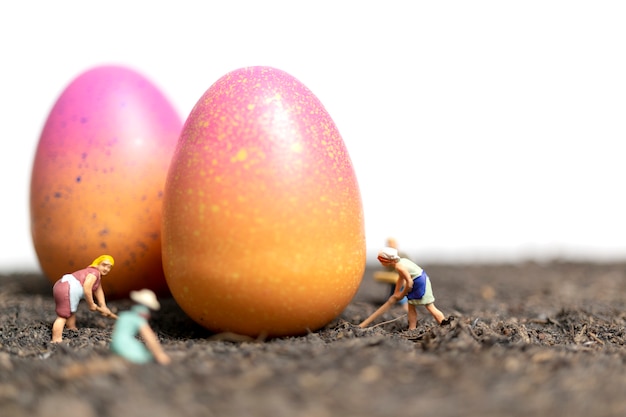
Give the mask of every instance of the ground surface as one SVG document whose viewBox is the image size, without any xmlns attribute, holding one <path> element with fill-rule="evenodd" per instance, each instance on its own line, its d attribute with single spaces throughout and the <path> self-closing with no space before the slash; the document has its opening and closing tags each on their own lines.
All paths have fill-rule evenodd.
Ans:
<svg viewBox="0 0 626 417">
<path fill-rule="evenodd" d="M 424 265 L 432 280 L 438 307 L 447 315 L 457 316 L 451 326 L 439 327 L 421 308 L 419 329 L 409 333 L 403 308 L 395 307 L 364 330 L 356 326 L 385 301 L 388 287 L 374 281 L 369 268 L 354 300 L 337 319 L 324 328 L 305 336 L 251 342 L 224 335 L 213 335 L 188 320 L 172 300 L 163 300 L 163 309 L 150 321 L 172 359 L 170 366 L 126 364 L 108 351 L 112 322 L 88 311 L 81 303 L 77 332 L 66 332 L 66 343 L 50 345 L 50 327 L 55 316 L 49 283 L 39 275 L 0 276 L 0 416 L 83 416 L 290 416 L 397 416 L 401 415 L 448 416 L 626 416 L 626 264 L 579 264 L 559 262 L 546 264 L 486 265 Z M 120 311 L 130 308 L 128 300 L 112 301 L 109 306 Z"/>
</svg>

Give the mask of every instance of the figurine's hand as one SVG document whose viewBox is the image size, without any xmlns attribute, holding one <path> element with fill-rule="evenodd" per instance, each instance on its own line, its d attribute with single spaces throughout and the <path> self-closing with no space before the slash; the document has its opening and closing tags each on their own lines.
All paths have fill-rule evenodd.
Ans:
<svg viewBox="0 0 626 417">
<path fill-rule="evenodd" d="M 159 364 L 164 365 L 168 365 L 171 361 L 170 357 L 166 354 L 163 352 L 161 352 L 156 355 L 155 354 L 155 359 Z"/>
<path fill-rule="evenodd" d="M 104 316 L 112 316 L 113 314 L 109 308 L 107 307 L 98 307 L 98 311 Z"/>
</svg>

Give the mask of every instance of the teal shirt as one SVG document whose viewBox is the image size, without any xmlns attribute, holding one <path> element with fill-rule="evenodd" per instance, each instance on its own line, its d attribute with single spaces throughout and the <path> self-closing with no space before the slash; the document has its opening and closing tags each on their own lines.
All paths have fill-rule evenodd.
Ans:
<svg viewBox="0 0 626 417">
<path fill-rule="evenodd" d="M 112 333 L 112 338 L 110 347 L 113 352 L 121 356 L 134 363 L 146 363 L 152 361 L 153 357 L 151 353 L 136 337 L 143 326 L 148 324 L 147 320 L 139 314 L 147 309 L 145 306 L 135 306 L 131 310 L 120 313 Z"/>
</svg>

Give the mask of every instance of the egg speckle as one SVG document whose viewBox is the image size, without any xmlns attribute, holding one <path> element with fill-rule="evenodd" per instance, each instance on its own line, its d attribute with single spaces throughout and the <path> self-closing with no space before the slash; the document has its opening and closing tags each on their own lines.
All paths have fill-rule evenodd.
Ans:
<svg viewBox="0 0 626 417">
<path fill-rule="evenodd" d="M 249 67 L 228 73 L 209 88 L 196 104 L 186 121 L 169 170 L 164 199 L 163 228 L 163 260 L 167 282 L 177 302 L 192 319 L 215 331 L 232 331 L 244 334 L 289 335 L 319 328 L 337 316 L 353 297 L 361 280 L 365 264 L 365 245 L 362 205 L 357 180 L 344 143 L 334 123 L 320 101 L 299 81 L 285 72 L 269 67 Z"/>
<path fill-rule="evenodd" d="M 30 208 L 32 241 L 42 270 L 52 283 L 63 275 L 85 267 L 95 258 L 103 253 L 110 253 L 116 260 L 115 266 L 102 282 L 107 297 L 124 297 L 133 289 L 149 288 L 159 293 L 167 293 L 161 260 L 161 210 L 166 173 L 183 123 L 171 104 L 155 86 L 140 74 L 127 68 L 115 66 L 100 66 L 82 73 L 67 86 L 51 109 L 40 137 L 32 168 L 30 195 Z"/>
</svg>

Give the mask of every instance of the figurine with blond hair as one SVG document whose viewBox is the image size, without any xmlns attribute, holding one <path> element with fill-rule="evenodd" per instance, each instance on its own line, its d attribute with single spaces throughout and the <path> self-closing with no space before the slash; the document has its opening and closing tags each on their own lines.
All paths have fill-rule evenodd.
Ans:
<svg viewBox="0 0 626 417">
<path fill-rule="evenodd" d="M 112 339 L 110 347 L 113 352 L 131 362 L 139 364 L 147 363 L 154 360 L 159 363 L 164 365 L 170 363 L 170 358 L 163 350 L 157 336 L 148 323 L 150 316 L 150 310 L 160 310 L 160 305 L 153 291 L 146 289 L 139 291 L 131 291 L 130 298 L 137 303 L 131 310 L 120 313 L 112 334 Z M 138 334 L 144 340 L 145 346 L 137 339 Z"/>
<path fill-rule="evenodd" d="M 81 299 L 85 299 L 91 311 L 97 311 L 105 316 L 117 318 L 106 305 L 104 292 L 101 285 L 101 278 L 109 273 L 114 263 L 113 257 L 109 255 L 102 255 L 97 258 L 86 268 L 65 275 L 53 285 L 53 294 L 56 306 L 55 310 L 57 315 L 52 327 L 52 343 L 61 342 L 63 331 L 66 326 L 70 330 L 76 330 L 76 312 Z"/>
</svg>

